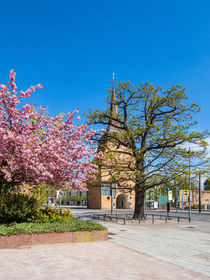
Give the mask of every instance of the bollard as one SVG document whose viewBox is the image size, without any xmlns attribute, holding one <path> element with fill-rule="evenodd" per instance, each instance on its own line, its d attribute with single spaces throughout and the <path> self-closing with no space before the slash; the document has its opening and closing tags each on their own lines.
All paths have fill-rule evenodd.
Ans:
<svg viewBox="0 0 210 280">
<path fill-rule="evenodd" d="M 140 218 L 138 218 L 139 222 L 140 225 Z"/>
<path fill-rule="evenodd" d="M 152 222 L 154 225 L 154 215 L 152 215 Z"/>
<path fill-rule="evenodd" d="M 124 224 L 126 224 L 126 218 L 124 218 Z"/>
<path fill-rule="evenodd" d="M 180 220 L 180 217 L 178 217 L 177 221 L 179 224 Z"/>
<path fill-rule="evenodd" d="M 165 219 L 165 223 L 167 223 L 167 216 Z"/>
</svg>

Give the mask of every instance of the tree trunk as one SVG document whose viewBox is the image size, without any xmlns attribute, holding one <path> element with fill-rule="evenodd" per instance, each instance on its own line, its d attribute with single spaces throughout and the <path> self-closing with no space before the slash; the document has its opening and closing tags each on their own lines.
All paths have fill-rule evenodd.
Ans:
<svg viewBox="0 0 210 280">
<path fill-rule="evenodd" d="M 146 192 L 142 189 L 137 189 L 135 193 L 135 208 L 133 218 L 140 218 L 145 219 L 144 206 L 144 194 Z"/>
</svg>

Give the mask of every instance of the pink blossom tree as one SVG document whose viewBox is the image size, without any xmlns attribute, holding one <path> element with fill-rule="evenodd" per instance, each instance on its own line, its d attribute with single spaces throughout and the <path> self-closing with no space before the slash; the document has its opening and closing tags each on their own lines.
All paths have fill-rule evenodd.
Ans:
<svg viewBox="0 0 210 280">
<path fill-rule="evenodd" d="M 96 131 L 89 128 L 86 124 L 82 125 L 74 125 L 73 121 L 79 110 L 63 115 L 59 115 L 55 117 L 46 116 L 44 106 L 39 110 L 35 110 L 35 106 L 27 104 L 21 107 L 21 102 L 23 98 L 27 98 L 37 89 L 42 89 L 42 85 L 40 84 L 31 87 L 25 91 L 18 92 L 15 80 L 16 72 L 11 69 L 10 76 L 9 87 L 0 83 L 0 191 L 17 187 L 24 184 L 36 185 L 42 183 L 46 183 L 54 186 L 58 189 L 70 186 L 76 189 L 81 188 L 79 182 L 94 178 L 94 174 L 97 173 L 97 166 L 90 163 L 89 159 L 93 156 L 94 152 L 90 147 L 90 142 Z M 95 157 L 100 157 L 100 154 L 96 154 Z M 76 117 L 79 121 L 80 116 Z"/>
</svg>

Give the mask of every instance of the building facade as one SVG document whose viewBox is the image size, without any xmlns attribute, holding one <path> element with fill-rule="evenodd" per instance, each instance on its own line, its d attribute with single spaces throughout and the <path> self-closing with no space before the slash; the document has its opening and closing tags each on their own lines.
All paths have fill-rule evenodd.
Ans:
<svg viewBox="0 0 210 280">
<path fill-rule="evenodd" d="M 201 204 L 203 206 L 210 206 L 210 191 L 201 190 L 200 194 Z M 189 206 L 189 194 L 183 194 L 183 192 L 181 191 L 179 191 L 179 206 L 181 209 L 182 205 L 182 201 L 184 205 L 185 206 Z M 198 206 L 199 204 L 199 190 L 191 190 L 191 206 Z"/>
</svg>

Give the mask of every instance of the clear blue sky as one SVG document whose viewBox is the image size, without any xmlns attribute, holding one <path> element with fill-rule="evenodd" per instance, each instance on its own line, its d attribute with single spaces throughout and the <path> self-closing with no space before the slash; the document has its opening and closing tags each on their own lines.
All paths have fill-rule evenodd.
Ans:
<svg viewBox="0 0 210 280">
<path fill-rule="evenodd" d="M 62 112 L 67 112 L 79 108 L 82 112 L 89 107 L 96 108 L 102 108 L 107 94 L 106 90 L 112 77 L 112 72 L 116 72 L 116 79 L 124 81 L 129 80 L 135 83 L 139 82 L 148 81 L 156 85 L 170 86 L 174 84 L 180 84 L 186 87 L 191 102 L 201 104 L 202 112 L 195 117 L 199 120 L 201 129 L 210 128 L 210 111 L 209 107 L 210 91 L 210 0 L 178 0 L 174 1 L 164 0 L 126 0 L 108 0 L 52 1 L 42 0 L 30 1 L 1 1 L 0 32 L 0 82 L 8 81 L 9 70 L 13 68 L 17 71 L 17 82 L 22 90 L 33 84 L 40 83 L 44 84 L 44 88 L 27 101 L 34 104 L 47 106 L 52 115 Z"/>
</svg>

